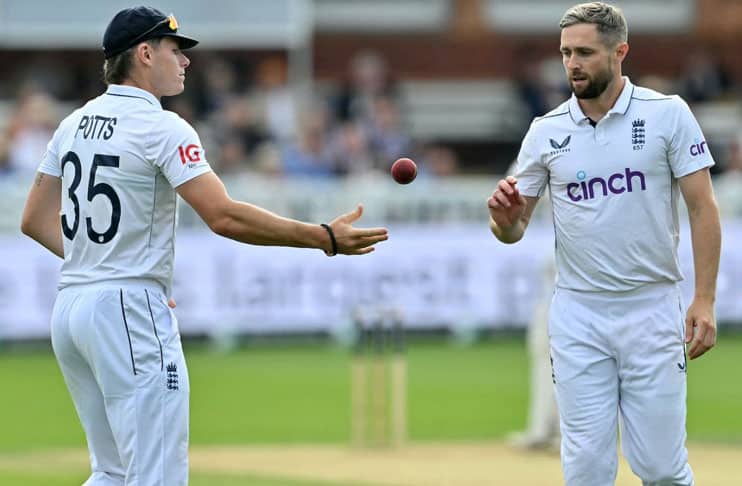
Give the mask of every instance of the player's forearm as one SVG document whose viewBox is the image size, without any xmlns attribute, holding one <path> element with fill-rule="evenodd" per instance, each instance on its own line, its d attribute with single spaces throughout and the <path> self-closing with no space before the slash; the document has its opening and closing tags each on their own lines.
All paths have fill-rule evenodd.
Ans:
<svg viewBox="0 0 742 486">
<path fill-rule="evenodd" d="M 28 195 L 21 219 L 21 231 L 61 258 L 64 257 L 60 212 L 61 208 L 61 196 L 62 184 L 60 178 L 38 171 Z"/>
<path fill-rule="evenodd" d="M 23 233 L 30 237 L 60 258 L 64 258 L 61 223 L 58 216 L 53 219 L 45 222 L 37 222 L 31 225 L 23 224 L 22 229 Z"/>
<path fill-rule="evenodd" d="M 225 209 L 224 214 L 212 225 L 212 229 L 217 233 L 228 238 L 245 243 L 267 246 L 280 246 L 323 249 L 330 249 L 330 243 L 329 236 L 325 229 L 318 225 L 309 224 L 283 217 L 248 203 L 233 201 L 229 207 Z"/>
<path fill-rule="evenodd" d="M 716 286 L 719 265 L 721 245 L 721 232 L 718 208 L 713 200 L 689 209 L 689 217 L 693 250 L 695 278 L 695 298 L 712 302 L 715 300 Z"/>
<path fill-rule="evenodd" d="M 494 236 L 500 241 L 507 244 L 511 244 L 520 241 L 525 233 L 526 223 L 521 219 L 511 226 L 506 228 L 500 226 L 490 217 L 489 226 L 490 224 L 490 229 Z"/>
</svg>

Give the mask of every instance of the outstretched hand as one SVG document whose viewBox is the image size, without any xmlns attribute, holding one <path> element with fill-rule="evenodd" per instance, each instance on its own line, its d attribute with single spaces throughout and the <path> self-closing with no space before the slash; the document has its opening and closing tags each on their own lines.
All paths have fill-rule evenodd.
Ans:
<svg viewBox="0 0 742 486">
<path fill-rule="evenodd" d="M 374 245 L 388 239 L 388 232 L 386 228 L 353 228 L 353 223 L 359 220 L 363 213 L 363 206 L 359 204 L 356 209 L 348 213 L 342 215 L 333 220 L 329 225 L 332 229 L 337 243 L 337 253 L 349 255 L 362 255 L 374 251 Z"/>
<path fill-rule="evenodd" d="M 524 213 L 526 206 L 526 200 L 520 193 L 516 186 L 517 182 L 516 178 L 512 176 L 507 176 L 506 178 L 499 181 L 496 189 L 487 202 L 491 218 L 501 229 L 509 228 L 517 223 Z"/>
</svg>

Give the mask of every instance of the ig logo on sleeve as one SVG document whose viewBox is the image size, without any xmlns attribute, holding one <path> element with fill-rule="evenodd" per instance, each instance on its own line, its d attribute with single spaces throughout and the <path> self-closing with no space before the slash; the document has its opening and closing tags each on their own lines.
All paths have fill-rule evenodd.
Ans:
<svg viewBox="0 0 742 486">
<path fill-rule="evenodd" d="M 200 153 L 201 149 L 198 145 L 190 144 L 185 147 L 181 146 L 178 147 L 179 154 L 183 165 L 187 163 L 196 163 L 201 161 Z"/>
</svg>

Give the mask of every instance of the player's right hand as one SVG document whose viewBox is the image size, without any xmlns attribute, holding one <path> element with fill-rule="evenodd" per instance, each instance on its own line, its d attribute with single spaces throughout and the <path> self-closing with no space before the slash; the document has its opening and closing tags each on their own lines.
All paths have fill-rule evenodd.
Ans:
<svg viewBox="0 0 742 486">
<path fill-rule="evenodd" d="M 388 230 L 385 228 L 355 228 L 351 225 L 360 218 L 363 212 L 363 206 L 359 204 L 355 210 L 340 216 L 333 220 L 329 225 L 332 229 L 336 240 L 338 254 L 355 255 L 362 255 L 374 251 L 374 245 L 388 239 Z"/>
<path fill-rule="evenodd" d="M 487 201 L 491 219 L 501 228 L 505 229 L 513 227 L 521 218 L 526 208 L 526 200 L 519 192 L 516 186 L 518 180 L 512 176 L 507 176 L 506 178 L 499 181 L 496 189 Z"/>
</svg>

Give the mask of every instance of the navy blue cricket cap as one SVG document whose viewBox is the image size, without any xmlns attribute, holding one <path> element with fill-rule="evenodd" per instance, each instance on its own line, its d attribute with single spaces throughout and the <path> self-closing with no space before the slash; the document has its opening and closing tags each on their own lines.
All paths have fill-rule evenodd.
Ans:
<svg viewBox="0 0 742 486">
<path fill-rule="evenodd" d="M 108 59 L 144 41 L 159 37 L 173 37 L 178 43 L 181 49 L 191 48 L 198 44 L 197 40 L 178 33 L 178 22 L 172 14 L 168 15 L 154 8 L 143 6 L 139 6 L 122 10 L 115 15 L 107 27 L 103 37 L 103 44 L 104 58 Z"/>
</svg>

